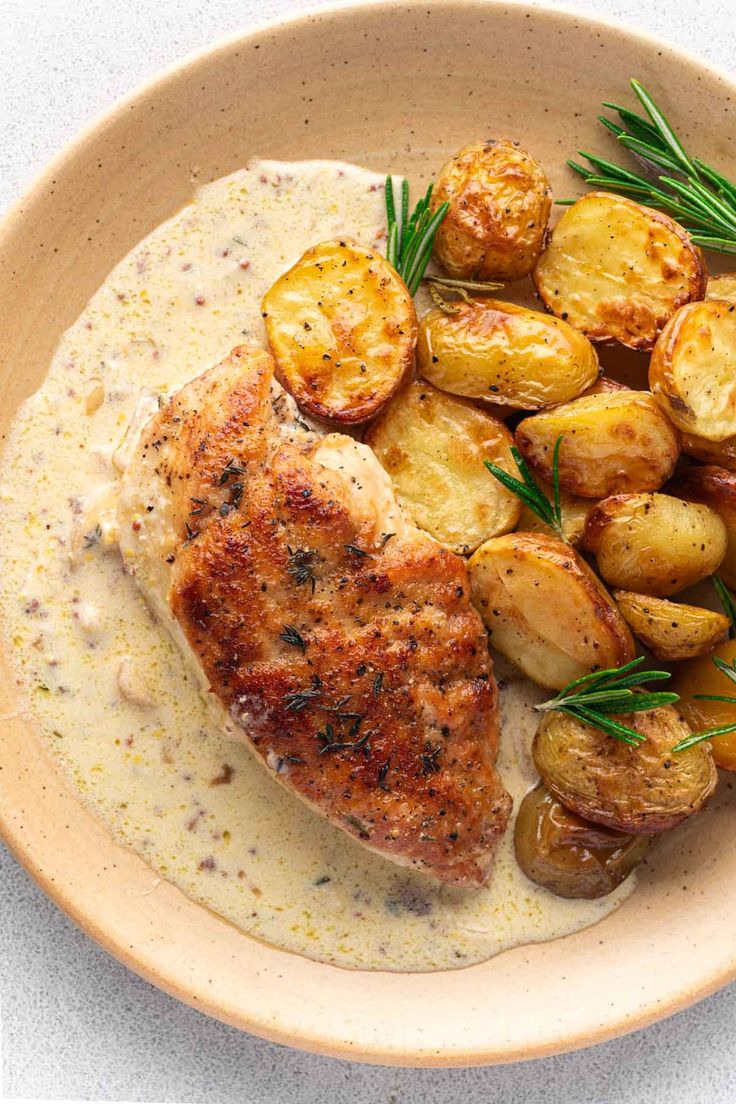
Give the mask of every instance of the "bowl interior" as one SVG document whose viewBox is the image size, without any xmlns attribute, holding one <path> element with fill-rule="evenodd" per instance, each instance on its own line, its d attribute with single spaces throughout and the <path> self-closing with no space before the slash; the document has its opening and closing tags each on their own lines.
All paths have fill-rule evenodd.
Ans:
<svg viewBox="0 0 736 1104">
<path fill-rule="evenodd" d="M 425 184 L 454 149 L 480 136 L 516 138 L 544 163 L 558 197 L 577 193 L 576 180 L 563 165 L 578 147 L 605 151 L 611 144 L 595 121 L 596 105 L 605 98 L 625 98 L 629 76 L 636 75 L 652 90 L 699 154 L 726 168 L 736 125 L 728 106 L 735 87 L 701 65 L 650 40 L 562 12 L 499 3 L 429 0 L 369 5 L 308 16 L 226 42 L 168 73 L 107 115 L 55 161 L 0 229 L 0 302 L 4 305 L 0 371 L 0 432 L 5 434 L 18 404 L 41 381 L 58 339 L 112 267 L 137 241 L 191 198 L 194 186 L 232 171 L 254 155 L 277 158 L 332 157 L 404 173 Z M 11 847 L 46 890 L 93 936 L 132 968 L 182 999 L 228 1022 L 285 1043 L 345 1057 L 397 1064 L 465 1064 L 507 1061 L 588 1045 L 665 1015 L 715 988 L 736 973 L 736 937 L 730 917 L 736 904 L 736 852 L 723 846 L 736 824 L 728 801 L 660 845 L 655 866 L 624 906 L 595 927 L 554 943 L 526 946 L 457 973 L 405 975 L 354 973 L 309 961 L 256 942 L 159 880 L 140 858 L 115 845 L 49 760 L 19 697 L 7 656 L 0 656 L 0 716 L 3 720 L 0 827 Z M 641 362 L 632 353 L 626 370 L 641 373 Z"/>
</svg>

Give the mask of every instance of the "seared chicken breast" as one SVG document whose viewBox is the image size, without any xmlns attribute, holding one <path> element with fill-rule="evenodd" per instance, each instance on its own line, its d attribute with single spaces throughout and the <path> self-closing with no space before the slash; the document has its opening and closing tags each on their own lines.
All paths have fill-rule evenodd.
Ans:
<svg viewBox="0 0 736 1104">
<path fill-rule="evenodd" d="M 494 767 L 498 737 L 497 691 L 482 622 L 470 603 L 465 562 L 408 523 L 396 503 L 389 479 L 368 447 L 340 434 L 316 436 L 300 421 L 290 398 L 273 382 L 273 361 L 264 351 L 238 347 L 225 361 L 188 384 L 148 421 L 123 477 L 118 516 L 121 549 L 128 568 L 196 667 L 228 733 L 246 742 L 283 785 L 336 825 L 393 862 L 418 867 L 449 884 L 474 887 L 487 878 L 496 844 L 506 827 L 511 804 Z"/>
</svg>

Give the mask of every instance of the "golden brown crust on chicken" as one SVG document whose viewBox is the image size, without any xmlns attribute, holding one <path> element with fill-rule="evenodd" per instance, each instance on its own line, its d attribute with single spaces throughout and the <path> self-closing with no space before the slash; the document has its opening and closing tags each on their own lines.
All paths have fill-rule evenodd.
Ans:
<svg viewBox="0 0 736 1104">
<path fill-rule="evenodd" d="M 466 566 L 459 558 L 405 522 L 394 503 L 387 478 L 367 448 L 341 436 L 281 438 L 268 396 L 272 366 L 266 354 L 237 350 L 224 363 L 183 389 L 149 424 L 125 480 L 132 491 L 121 508 L 122 546 L 132 570 L 145 581 L 164 577 L 148 568 L 152 556 L 170 560 L 167 602 L 212 691 L 229 717 L 228 729 L 248 742 L 285 785 L 338 826 L 395 861 L 420 867 L 448 884 L 477 885 L 486 878 L 496 842 L 506 828 L 511 803 L 493 767 L 498 740 L 497 693 L 482 623 L 470 605 Z M 146 541 L 146 528 L 157 511 L 160 495 L 172 500 L 173 544 Z M 201 391 L 217 396 L 205 409 L 200 400 Z"/>
</svg>

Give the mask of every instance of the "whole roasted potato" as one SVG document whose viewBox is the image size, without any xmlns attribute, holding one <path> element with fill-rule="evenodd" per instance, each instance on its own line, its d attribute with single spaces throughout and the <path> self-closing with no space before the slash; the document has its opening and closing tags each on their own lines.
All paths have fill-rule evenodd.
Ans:
<svg viewBox="0 0 736 1104">
<path fill-rule="evenodd" d="M 695 584 L 717 570 L 725 555 L 727 544 L 726 529 L 719 516 L 708 507 L 663 494 L 638 493 L 612 496 L 599 503 L 588 516 L 582 542 L 584 547 L 596 555 L 599 574 L 612 586 L 642 594 L 666 597 Z"/>
<path fill-rule="evenodd" d="M 635 657 L 635 650 L 631 634 L 611 598 L 583 559 L 565 542 L 547 535 L 517 532 L 494 538 L 482 544 L 469 561 L 472 599 L 489 631 L 491 645 L 523 671 L 528 678 L 545 687 L 561 689 L 569 682 L 594 670 L 622 665 Z"/>
<path fill-rule="evenodd" d="M 445 394 L 423 381 L 415 381 L 397 395 L 379 419 L 371 425 L 365 438 L 392 479 L 399 501 L 417 525 L 458 553 L 468 553 L 488 538 L 511 530 L 519 519 L 521 508 L 520 500 L 488 473 L 483 464 L 486 458 L 515 476 L 517 469 L 510 451 L 514 439 L 503 423 L 464 400 Z"/>
<path fill-rule="evenodd" d="M 308 250 L 269 290 L 262 300 L 262 312 L 279 382 L 292 394 L 301 408 L 317 417 L 344 423 L 358 423 L 372 418 L 398 389 L 412 367 L 417 331 L 417 320 L 412 296 L 392 266 L 378 253 L 347 239 L 325 242 Z"/>
<path fill-rule="evenodd" d="M 567 714 L 552 711 L 543 717 L 534 739 L 532 751 L 535 764 L 544 784 L 565 806 L 584 818 L 620 831 L 635 834 L 656 834 L 672 828 L 702 808 L 716 787 L 717 773 L 708 741 L 679 752 L 672 752 L 673 746 L 690 735 L 691 729 L 672 707 L 665 706 L 644 712 L 615 716 L 617 720 L 647 737 L 640 745 L 632 746 Z"/>
<path fill-rule="evenodd" d="M 710 656 L 702 656 L 680 664 L 674 673 L 669 687 L 681 697 L 676 706 L 693 731 L 701 731 L 736 723 L 736 704 L 722 701 L 697 700 L 696 695 L 736 696 L 736 687 L 712 662 L 713 657 L 718 657 L 731 666 L 736 658 L 736 639 L 731 639 L 717 647 Z M 720 768 L 736 772 L 736 731 L 713 738 L 710 742 L 715 763 Z"/>
<path fill-rule="evenodd" d="M 580 397 L 586 397 L 592 395 L 597 395 L 632 390 L 627 385 L 607 376 L 602 375 L 589 387 L 584 391 Z"/>
<path fill-rule="evenodd" d="M 634 634 L 657 659 L 668 661 L 684 660 L 711 652 L 716 645 L 727 638 L 730 624 L 728 618 L 712 610 L 626 591 L 614 591 L 613 596 L 621 613 Z"/>
<path fill-rule="evenodd" d="M 549 483 L 553 477 L 553 455 L 557 437 L 563 437 L 559 453 L 559 479 L 561 487 L 578 496 L 598 499 L 619 493 L 656 490 L 671 476 L 680 453 L 679 436 L 651 395 L 646 392 L 622 390 L 585 396 L 525 419 L 516 427 L 516 445 L 534 471 Z"/>
<path fill-rule="evenodd" d="M 515 142 L 490 139 L 467 146 L 448 161 L 439 174 L 433 192 L 431 209 L 435 210 L 446 200 L 450 207 L 438 230 L 434 245 L 435 256 L 447 272 L 454 277 L 510 281 L 528 275 L 542 250 L 551 206 L 551 192 L 549 183 L 540 165 Z"/>
<path fill-rule="evenodd" d="M 736 306 L 724 300 L 710 300 L 688 304 L 680 309 L 662 331 L 651 356 L 649 371 L 650 388 L 670 419 L 682 431 L 716 442 L 725 440 L 736 435 Z"/>
<path fill-rule="evenodd" d="M 711 464 L 732 471 L 736 471 L 736 435 L 719 442 L 714 442 L 690 433 L 681 433 L 682 452 L 706 464 Z"/>
<path fill-rule="evenodd" d="M 552 232 L 550 242 L 534 269 L 533 278 L 542 300 L 552 312 L 582 330 L 593 341 L 615 340 L 634 349 L 651 349 L 666 322 L 680 306 L 705 295 L 706 274 L 702 259 L 685 230 L 668 216 L 624 197 L 602 192 L 588 193 L 566 210 Z"/>
<path fill-rule="evenodd" d="M 431 310 L 420 319 L 417 361 L 419 373 L 442 390 L 475 399 L 482 398 L 500 405 L 532 410 L 568 401 L 578 395 L 598 378 L 599 371 L 597 354 L 588 340 L 565 322 L 511 303 L 485 299 L 460 305 L 456 314 L 447 314 L 439 308 Z"/>
<path fill-rule="evenodd" d="M 727 542 L 726 554 L 719 568 L 719 573 L 729 587 L 736 590 L 736 473 L 714 466 L 693 466 L 678 473 L 668 486 L 667 490 L 672 494 L 691 502 L 701 503 L 713 509 L 721 518 L 726 528 Z"/>
<path fill-rule="evenodd" d="M 592 500 L 576 497 L 561 489 L 560 500 L 562 529 L 568 541 L 576 547 L 580 544 L 588 516 L 595 504 Z M 527 505 L 522 505 L 521 513 L 516 528 L 518 532 L 543 533 L 549 536 L 556 535 Z M 552 487 L 537 478 L 537 485 L 544 493 L 551 503 L 554 499 Z"/>
<path fill-rule="evenodd" d="M 736 304 L 736 273 L 724 273 L 722 274 L 712 275 L 708 279 L 705 299 L 712 299 L 725 300 Z"/>
<path fill-rule="evenodd" d="M 650 850 L 653 838 L 642 835 L 631 835 L 584 820 L 559 802 L 543 785 L 539 785 L 524 797 L 516 817 L 514 839 L 516 858 L 522 870 L 529 879 L 561 897 L 594 899 L 607 895 L 620 885 Z"/>
</svg>

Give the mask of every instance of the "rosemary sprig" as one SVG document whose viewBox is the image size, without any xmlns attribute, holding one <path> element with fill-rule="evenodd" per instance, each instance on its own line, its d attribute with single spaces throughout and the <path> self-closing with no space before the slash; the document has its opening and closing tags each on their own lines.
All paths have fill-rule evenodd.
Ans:
<svg viewBox="0 0 736 1104">
<path fill-rule="evenodd" d="M 718 598 L 730 622 L 729 633 L 729 638 L 732 639 L 736 634 L 736 604 L 730 590 L 717 574 L 711 577 L 711 582 L 716 592 Z"/>
<path fill-rule="evenodd" d="M 418 290 L 431 256 L 436 233 L 449 208 L 449 202 L 442 203 L 433 214 L 430 208 L 433 185 L 429 185 L 425 194 L 418 202 L 410 215 L 409 210 L 409 187 L 407 179 L 402 181 L 400 209 L 397 213 L 392 176 L 388 175 L 385 184 L 385 201 L 388 232 L 387 247 L 387 259 L 403 279 L 412 295 Z"/>
<path fill-rule="evenodd" d="M 642 734 L 614 719 L 608 714 L 617 713 L 624 714 L 649 710 L 673 703 L 678 700 L 678 695 L 672 692 L 641 692 L 633 688 L 648 683 L 669 679 L 670 673 L 666 671 L 636 671 L 644 661 L 644 657 L 640 657 L 623 666 L 592 673 L 572 681 L 552 699 L 534 707 L 540 711 L 560 711 L 601 730 L 634 747 L 638 746 L 646 739 Z"/>
<path fill-rule="evenodd" d="M 736 722 L 694 733 L 680 741 L 672 748 L 673 752 L 683 751 L 713 737 L 724 735 L 736 731 Z M 730 681 L 736 684 L 736 656 L 730 664 L 719 657 L 711 656 L 712 662 Z M 713 694 L 697 694 L 692 696 L 696 700 L 725 702 L 736 705 L 736 696 Z"/>
<path fill-rule="evenodd" d="M 591 186 L 619 192 L 645 202 L 674 216 L 690 234 L 695 243 L 717 252 L 736 254 L 736 185 L 707 163 L 689 155 L 662 111 L 639 81 L 632 79 L 631 86 L 646 114 L 646 118 L 618 104 L 607 102 L 602 105 L 618 113 L 620 124 L 602 115 L 597 118 L 631 154 L 642 171 L 635 173 L 613 162 L 582 150 L 577 151 L 588 163 L 588 168 L 570 159 L 567 164 Z"/>
<path fill-rule="evenodd" d="M 488 460 L 484 460 L 484 465 L 492 475 L 534 512 L 537 517 L 563 540 L 569 543 L 562 524 L 559 473 L 559 454 L 564 435 L 560 435 L 555 442 L 552 464 L 553 502 L 549 500 L 536 482 L 529 467 L 520 452 L 512 445 L 511 452 L 522 479 L 518 479 Z"/>
<path fill-rule="evenodd" d="M 444 294 L 449 291 L 455 294 L 466 304 L 474 305 L 475 301 L 469 293 L 489 295 L 503 287 L 500 283 L 464 280 L 440 277 L 433 274 L 423 277 L 434 304 L 450 316 L 459 313 L 461 309 L 460 303 L 449 301 Z"/>
</svg>

